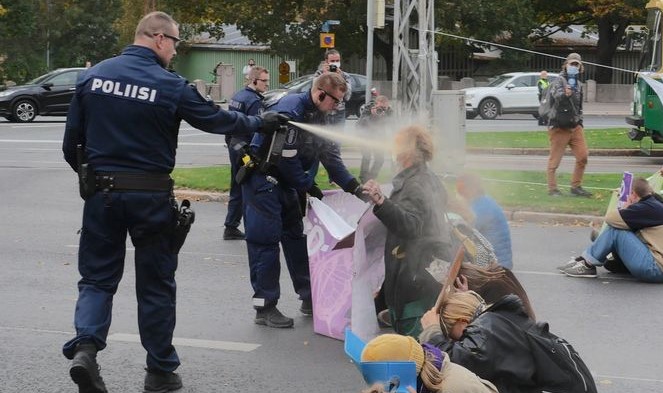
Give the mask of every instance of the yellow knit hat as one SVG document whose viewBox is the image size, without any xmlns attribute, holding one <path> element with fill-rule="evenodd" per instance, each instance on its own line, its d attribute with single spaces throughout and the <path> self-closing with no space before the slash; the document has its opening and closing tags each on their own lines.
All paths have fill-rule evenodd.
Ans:
<svg viewBox="0 0 663 393">
<path fill-rule="evenodd" d="M 361 358 L 362 362 L 395 361 L 411 361 L 415 362 L 417 375 L 420 373 L 424 362 L 424 351 L 421 345 L 412 337 L 395 334 L 383 334 L 368 342 L 362 351 Z"/>
</svg>

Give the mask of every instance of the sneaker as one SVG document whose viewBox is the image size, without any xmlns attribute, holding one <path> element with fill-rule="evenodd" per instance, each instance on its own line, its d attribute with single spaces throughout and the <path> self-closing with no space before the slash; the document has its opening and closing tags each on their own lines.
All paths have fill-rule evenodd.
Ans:
<svg viewBox="0 0 663 393">
<path fill-rule="evenodd" d="M 75 353 L 70 370 L 70 377 L 79 386 L 79 393 L 108 393 L 105 384 L 99 372 L 99 367 L 96 361 L 96 356 L 97 350 L 94 344 L 79 344 Z"/>
<path fill-rule="evenodd" d="M 313 314 L 312 300 L 310 299 L 306 299 L 308 300 L 303 300 L 300 307 L 300 312 L 303 314 L 308 316 L 312 316 Z"/>
<path fill-rule="evenodd" d="M 148 370 L 145 376 L 144 387 L 144 392 L 155 393 L 164 393 L 177 390 L 182 388 L 182 381 L 180 376 L 173 372 L 158 372 Z"/>
<path fill-rule="evenodd" d="M 392 327 L 391 319 L 391 315 L 390 314 L 389 309 L 387 309 L 380 311 L 377 315 L 377 317 L 378 323 L 380 327 Z"/>
<path fill-rule="evenodd" d="M 570 260 L 564 264 L 557 266 L 556 269 L 562 273 L 564 273 L 566 269 L 573 267 L 574 265 L 580 261 L 584 261 L 584 258 L 580 257 L 575 257 Z"/>
<path fill-rule="evenodd" d="M 564 270 L 564 272 L 567 276 L 574 277 L 586 277 L 590 278 L 597 277 L 597 272 L 595 266 L 588 267 L 584 260 L 583 261 L 579 261 L 574 265 Z"/>
<path fill-rule="evenodd" d="M 586 197 L 591 197 L 593 194 L 591 192 L 587 191 L 580 186 L 576 187 L 571 187 L 570 189 L 570 193 L 575 196 Z"/>
<path fill-rule="evenodd" d="M 245 234 L 237 228 L 235 227 L 225 227 L 223 235 L 223 240 L 244 240 L 245 238 Z"/>
<path fill-rule="evenodd" d="M 550 190 L 548 193 L 549 196 L 555 196 L 553 197 L 563 196 L 562 192 L 558 189 L 552 189 L 554 190 Z"/>
<path fill-rule="evenodd" d="M 254 322 L 259 325 L 263 325 L 271 327 L 280 328 L 288 328 L 293 327 L 294 323 L 293 319 L 285 316 L 275 307 L 265 309 L 257 310 L 256 315 Z"/>
</svg>

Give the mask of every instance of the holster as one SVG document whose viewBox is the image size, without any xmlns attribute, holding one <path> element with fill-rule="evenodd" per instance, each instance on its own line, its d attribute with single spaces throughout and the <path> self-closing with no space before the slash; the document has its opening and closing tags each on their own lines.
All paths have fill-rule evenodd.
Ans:
<svg viewBox="0 0 663 393">
<path fill-rule="evenodd" d="M 77 173 L 79 181 L 79 193 L 82 199 L 85 200 L 96 192 L 96 183 L 95 174 L 93 168 L 88 164 L 86 159 L 83 145 L 79 144 L 77 147 L 77 165 L 78 163 Z"/>
<path fill-rule="evenodd" d="M 171 253 L 178 254 L 187 237 L 191 227 L 195 220 L 195 213 L 191 208 L 189 200 L 185 199 L 184 198 L 178 208 L 177 202 L 174 202 L 174 207 L 176 210 L 177 217 L 175 225 L 172 232 L 171 241 Z"/>
</svg>

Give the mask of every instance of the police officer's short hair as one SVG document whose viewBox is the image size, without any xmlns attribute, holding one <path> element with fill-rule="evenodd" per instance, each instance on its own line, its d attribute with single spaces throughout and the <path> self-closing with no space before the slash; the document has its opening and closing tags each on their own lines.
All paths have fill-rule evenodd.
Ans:
<svg viewBox="0 0 663 393">
<path fill-rule="evenodd" d="M 269 71 L 265 68 L 260 66 L 256 66 L 252 68 L 251 69 L 248 74 L 248 79 L 251 81 L 255 81 L 260 78 L 261 74 L 264 73 L 269 73 Z"/>
<path fill-rule="evenodd" d="M 151 37 L 158 33 L 172 33 L 172 29 L 178 26 L 177 22 L 167 13 L 159 11 L 156 11 L 146 14 L 137 25 L 135 33 L 135 38 L 145 35 L 146 36 Z"/>
<path fill-rule="evenodd" d="M 341 75 L 335 73 L 327 72 L 329 73 L 324 73 L 314 79 L 313 86 L 314 89 L 319 89 L 327 91 L 338 90 L 344 93 L 347 91 L 347 84 L 345 80 Z"/>
</svg>

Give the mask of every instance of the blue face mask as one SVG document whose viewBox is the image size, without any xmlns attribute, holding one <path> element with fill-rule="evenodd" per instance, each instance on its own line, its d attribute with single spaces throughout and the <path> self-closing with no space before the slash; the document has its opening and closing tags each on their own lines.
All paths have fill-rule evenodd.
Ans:
<svg viewBox="0 0 663 393">
<path fill-rule="evenodd" d="M 573 66 L 569 65 L 566 68 L 567 74 L 570 76 L 574 76 L 578 74 L 579 73 L 579 69 L 577 66 Z"/>
</svg>

